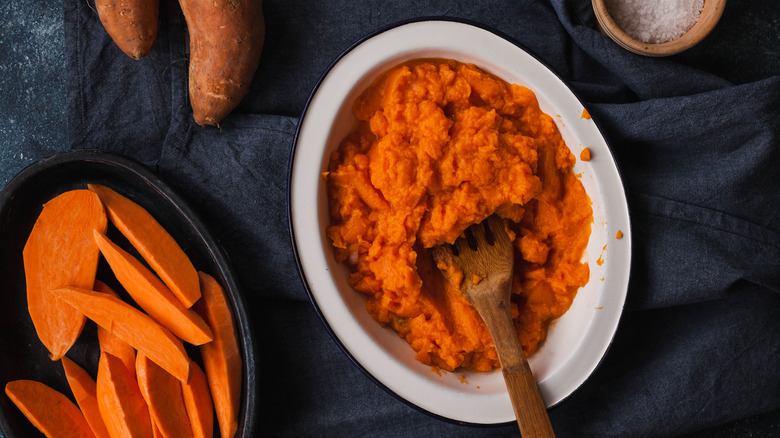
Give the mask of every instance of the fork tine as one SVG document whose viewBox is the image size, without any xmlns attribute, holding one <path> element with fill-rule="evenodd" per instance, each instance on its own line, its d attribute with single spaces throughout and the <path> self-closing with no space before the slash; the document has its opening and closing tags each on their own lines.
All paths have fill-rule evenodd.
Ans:
<svg viewBox="0 0 780 438">
<path fill-rule="evenodd" d="M 459 252 L 454 258 L 458 263 L 466 278 L 475 275 L 483 276 L 486 272 L 491 270 L 487 263 L 491 260 L 499 260 L 502 265 L 508 261 L 511 265 L 513 258 L 512 245 L 505 227 L 504 220 L 496 215 L 492 215 L 482 222 L 471 226 L 464 235 L 456 240 L 455 245 Z"/>
<path fill-rule="evenodd" d="M 511 246 L 511 242 L 508 234 L 506 230 L 506 226 L 505 221 L 496 215 L 491 215 L 487 220 L 487 222 L 490 227 L 492 233 L 495 240 L 495 244 L 506 247 L 507 246 Z"/>
</svg>

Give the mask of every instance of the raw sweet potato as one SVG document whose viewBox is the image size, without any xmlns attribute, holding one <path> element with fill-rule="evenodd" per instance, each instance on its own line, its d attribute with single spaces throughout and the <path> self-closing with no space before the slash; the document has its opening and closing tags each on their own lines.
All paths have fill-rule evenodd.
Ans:
<svg viewBox="0 0 780 438">
<path fill-rule="evenodd" d="M 140 353 L 136 361 L 136 372 L 139 389 L 148 407 L 153 422 L 164 438 L 183 438 L 192 437 L 192 430 L 182 394 L 182 385 L 177 379 Z"/>
<path fill-rule="evenodd" d="M 242 362 L 232 313 L 223 289 L 215 279 L 207 274 L 199 272 L 202 297 L 195 305 L 195 309 L 203 316 L 212 328 L 214 335 L 214 341 L 200 346 L 200 350 L 204 365 L 222 437 L 229 438 L 234 436 L 238 426 L 238 416 L 240 401 L 242 377 Z"/>
<path fill-rule="evenodd" d="M 50 294 L 50 290 L 58 287 L 69 286 L 91 288 L 94 282 L 100 253 L 92 237 L 93 228 L 104 233 L 108 224 L 105 211 L 97 195 L 87 190 L 73 190 L 61 194 L 46 203 L 35 223 L 23 250 L 24 268 L 26 280 L 28 310 L 39 338 L 49 351 L 52 360 L 58 360 L 68 351 L 82 331 L 86 319 L 81 313 L 61 303 Z"/>
<path fill-rule="evenodd" d="M 104 328 L 98 325 L 97 330 L 100 351 L 109 353 L 121 359 L 130 372 L 133 379 L 135 379 L 135 370 L 136 352 L 134 348 L 118 337 Z M 97 279 L 94 286 L 94 290 L 100 292 L 108 294 L 119 299 L 119 295 L 109 287 Z"/>
<path fill-rule="evenodd" d="M 152 420 L 153 426 L 153 437 L 156 438 L 164 438 L 157 425 Z"/>
<path fill-rule="evenodd" d="M 163 368 L 183 382 L 188 382 L 191 374 L 190 361 L 181 341 L 147 315 L 119 299 L 101 292 L 75 288 L 61 288 L 52 292 L 62 300 L 77 309 L 100 326 L 106 329 L 154 361 Z"/>
<path fill-rule="evenodd" d="M 181 383 L 183 397 L 189 419 L 191 425 L 194 438 L 212 438 L 213 434 L 213 427 L 214 409 L 206 375 L 195 362 L 191 362 L 192 376 L 188 384 Z"/>
<path fill-rule="evenodd" d="M 175 240 L 157 221 L 148 211 L 133 201 L 105 186 L 89 184 L 87 188 L 97 194 L 105 206 L 109 219 L 128 240 L 171 291 L 181 302 L 186 308 L 190 308 L 194 302 L 200 298 L 200 292 L 197 273 L 191 261 Z"/>
<path fill-rule="evenodd" d="M 159 0 L 95 0 L 95 5 L 101 22 L 109 35 L 121 50 L 130 57 L 137 60 L 145 57 L 150 52 L 157 35 L 159 24 Z"/>
<path fill-rule="evenodd" d="M 200 125 L 218 125 L 223 118 L 234 109 L 247 94 L 254 75 L 258 67 L 265 36 L 265 24 L 262 9 L 262 0 L 179 0 L 185 18 L 190 36 L 189 93 L 195 121 Z"/>
<path fill-rule="evenodd" d="M 152 426 L 148 408 L 141 394 L 136 381 L 132 379 L 127 369 L 120 359 L 104 352 L 100 356 L 96 383 L 98 406 L 111 438 L 153 438 Z"/>
<path fill-rule="evenodd" d="M 109 434 L 101 415 L 98 406 L 96 388 L 96 383 L 86 371 L 64 355 L 61 359 L 67 380 L 78 405 L 94 435 L 98 438 L 109 438 Z"/>
<path fill-rule="evenodd" d="M 28 419 L 32 424 L 48 437 L 72 437 L 77 438 L 94 436 L 86 420 L 77 406 L 63 394 L 39 382 L 30 380 L 18 380 L 7 383 L 5 390 L 6 394 Z"/>
<path fill-rule="evenodd" d="M 181 339 L 194 345 L 199 345 L 209 342 L 213 339 L 211 330 L 202 318 L 194 310 L 185 308 L 162 282 L 138 260 L 105 237 L 102 233 L 95 232 L 94 237 L 99 249 L 110 266 L 117 279 L 140 307 L 156 321 Z"/>
</svg>

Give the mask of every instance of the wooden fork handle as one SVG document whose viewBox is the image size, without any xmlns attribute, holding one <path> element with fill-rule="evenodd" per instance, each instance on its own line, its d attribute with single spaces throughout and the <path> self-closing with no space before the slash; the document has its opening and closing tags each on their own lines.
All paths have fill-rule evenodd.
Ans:
<svg viewBox="0 0 780 438">
<path fill-rule="evenodd" d="M 544 437 L 555 437 L 545 405 L 539 392 L 537 384 L 522 350 L 512 318 L 507 300 L 496 303 L 489 298 L 481 304 L 479 297 L 472 297 L 472 302 L 482 317 L 493 339 L 502 367 L 504 377 L 513 406 L 520 431 L 523 438 Z"/>
</svg>

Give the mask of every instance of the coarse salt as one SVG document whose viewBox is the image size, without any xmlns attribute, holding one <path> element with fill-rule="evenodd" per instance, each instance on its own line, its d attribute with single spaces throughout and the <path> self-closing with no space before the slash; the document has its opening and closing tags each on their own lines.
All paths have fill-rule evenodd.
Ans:
<svg viewBox="0 0 780 438">
<path fill-rule="evenodd" d="M 618 26 L 631 37 L 646 43 L 663 43 L 677 39 L 687 32 L 698 20 L 703 7 L 703 0 L 604 0 L 610 15 Z"/>
</svg>

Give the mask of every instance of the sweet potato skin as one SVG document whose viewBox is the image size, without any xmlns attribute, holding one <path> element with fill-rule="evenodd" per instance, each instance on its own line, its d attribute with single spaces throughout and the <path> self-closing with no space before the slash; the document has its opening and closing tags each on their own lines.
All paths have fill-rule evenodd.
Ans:
<svg viewBox="0 0 780 438">
<path fill-rule="evenodd" d="M 190 35 L 189 92 L 194 118 L 199 125 L 218 125 L 223 118 L 233 110 L 248 93 L 252 79 L 258 67 L 265 36 L 265 24 L 262 9 L 262 0 L 179 0 Z"/>
<path fill-rule="evenodd" d="M 151 50 L 157 35 L 159 26 L 159 0 L 94 0 L 100 20 L 110 37 L 124 53 L 136 60 L 146 57 Z"/>
</svg>

